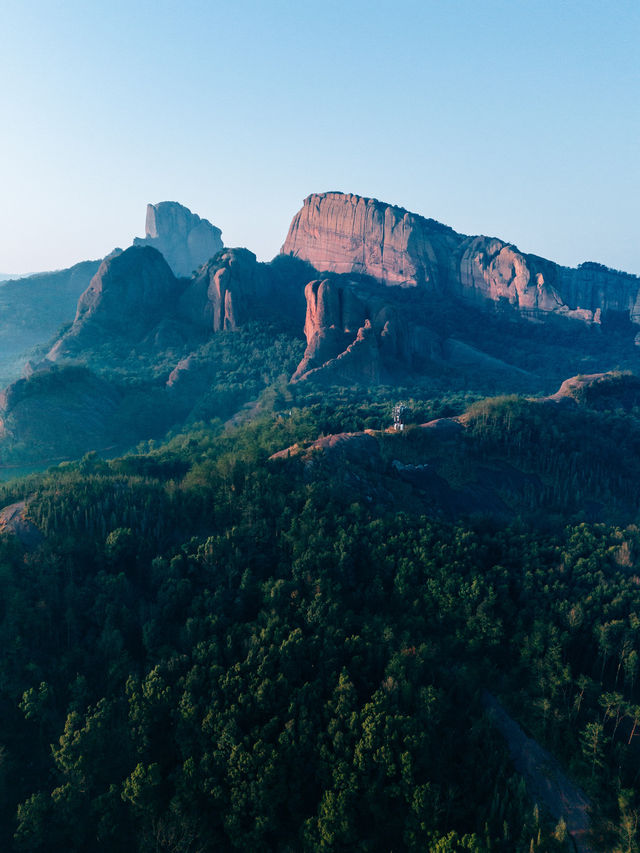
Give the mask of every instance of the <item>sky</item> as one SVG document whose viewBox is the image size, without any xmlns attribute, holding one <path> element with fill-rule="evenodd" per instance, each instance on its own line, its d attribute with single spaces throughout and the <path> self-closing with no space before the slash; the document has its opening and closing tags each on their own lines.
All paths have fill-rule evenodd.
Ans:
<svg viewBox="0 0 640 853">
<path fill-rule="evenodd" d="M 247 246 L 265 261 L 278 254 L 292 217 L 309 193 L 336 190 L 374 197 L 446 223 L 462 233 L 498 236 L 525 250 L 571 266 L 590 259 L 640 275 L 640 2 L 636 0 L 337 0 L 180 0 L 0 0 L 0 272 L 11 273 L 62 268 L 81 260 L 100 257 L 144 234 L 146 203 L 177 200 L 222 229 L 225 246 Z"/>
</svg>

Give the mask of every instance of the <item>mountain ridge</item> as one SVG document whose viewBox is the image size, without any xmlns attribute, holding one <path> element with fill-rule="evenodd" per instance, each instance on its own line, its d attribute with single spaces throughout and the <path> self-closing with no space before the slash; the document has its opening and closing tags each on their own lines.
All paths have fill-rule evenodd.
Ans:
<svg viewBox="0 0 640 853">
<path fill-rule="evenodd" d="M 230 417 L 278 376 L 280 384 L 295 383 L 304 397 L 306 386 L 439 385 L 445 382 L 486 392 L 550 393 L 551 385 L 579 373 L 601 373 L 619 368 L 640 372 L 640 348 L 633 346 L 637 330 L 631 308 L 626 315 L 615 307 L 621 292 L 635 306 L 637 278 L 590 262 L 577 269 L 594 305 L 606 279 L 616 282 L 608 311 L 604 302 L 593 311 L 555 302 L 552 311 L 541 308 L 557 291 L 537 285 L 537 309 L 532 309 L 530 262 L 559 276 L 558 266 L 495 239 L 458 235 L 452 228 L 395 206 L 349 194 L 308 195 L 302 211 L 295 215 L 281 254 L 264 264 L 247 248 L 221 248 L 186 277 L 175 274 L 157 242 L 162 234 L 168 247 L 187 246 L 189 235 L 201 227 L 221 245 L 220 230 L 174 201 L 148 206 L 147 238 L 106 257 L 80 297 L 72 324 L 55 337 L 27 367 L 27 376 L 42 374 L 40 381 L 28 384 L 31 405 L 13 412 L 11 386 L 7 390 L 4 415 L 13 425 L 2 444 L 1 453 L 20 435 L 21 412 L 36 412 L 38 395 L 48 402 L 65 381 L 78 382 L 72 373 L 51 373 L 51 364 L 84 366 L 114 386 L 108 418 L 113 423 L 132 422 L 126 434 L 147 438 L 150 426 L 158 435 L 197 413 Z M 482 282 L 496 286 L 497 300 L 474 290 L 470 298 L 459 295 L 465 281 L 472 281 L 480 269 Z M 224 351 L 233 380 L 214 362 Z M 263 350 L 246 350 L 258 329 Z M 303 333 L 307 350 L 292 368 L 293 354 L 299 352 Z M 322 257 L 318 253 L 326 242 L 330 253 Z M 245 388 L 243 369 L 252 376 Z M 42 405 L 43 424 L 49 402 Z"/>
<path fill-rule="evenodd" d="M 540 256 L 521 252 L 517 247 L 498 238 L 459 234 L 448 226 L 395 205 L 352 194 L 332 192 L 310 194 L 293 219 L 281 251 L 308 261 L 317 269 L 325 272 L 366 274 L 389 285 L 419 288 L 438 295 L 450 294 L 476 303 L 505 301 L 530 319 L 540 319 L 551 312 L 590 323 L 600 323 L 604 312 L 626 313 L 631 322 L 640 322 L 640 278 L 630 273 L 622 273 L 593 262 L 587 262 L 575 268 L 564 267 Z"/>
</svg>

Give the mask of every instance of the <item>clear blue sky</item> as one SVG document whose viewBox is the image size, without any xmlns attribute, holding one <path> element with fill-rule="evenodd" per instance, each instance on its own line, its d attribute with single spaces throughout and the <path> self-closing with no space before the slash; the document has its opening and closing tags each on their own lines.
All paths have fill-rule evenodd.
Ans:
<svg viewBox="0 0 640 853">
<path fill-rule="evenodd" d="M 81 259 L 98 257 L 144 233 L 145 203 L 176 199 L 222 228 L 225 245 L 245 245 L 267 260 L 279 251 L 292 216 L 310 192 L 339 190 L 374 196 L 444 222 L 460 231 L 500 236 L 522 248 L 570 265 L 592 259 L 640 274 L 640 0 L 345 0 L 235 0 L 231 2 L 144 0 L 0 0 L 0 272 L 17 272 L 64 267 Z"/>
</svg>

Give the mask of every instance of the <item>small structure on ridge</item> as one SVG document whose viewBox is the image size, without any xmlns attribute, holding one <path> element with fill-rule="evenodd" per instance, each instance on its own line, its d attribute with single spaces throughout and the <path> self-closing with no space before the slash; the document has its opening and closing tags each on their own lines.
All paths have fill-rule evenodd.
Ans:
<svg viewBox="0 0 640 853">
<path fill-rule="evenodd" d="M 394 430 L 399 431 L 403 431 L 405 427 L 410 410 L 405 404 L 401 403 L 394 406 L 393 411 Z"/>
</svg>

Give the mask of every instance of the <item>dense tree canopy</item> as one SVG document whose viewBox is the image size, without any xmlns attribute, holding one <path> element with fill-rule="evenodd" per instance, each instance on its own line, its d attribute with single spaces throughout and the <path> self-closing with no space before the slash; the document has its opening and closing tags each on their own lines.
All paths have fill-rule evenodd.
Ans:
<svg viewBox="0 0 640 853">
<path fill-rule="evenodd" d="M 561 828 L 532 802 L 510 762 L 507 747 L 482 707 L 482 689 L 490 688 L 599 803 L 597 826 L 606 849 L 637 850 L 640 614 L 640 531 L 633 522 L 637 496 L 637 428 L 632 414 L 583 414 L 511 398 L 476 404 L 469 412 L 464 436 L 441 444 L 419 429 L 400 437 L 380 436 L 380 469 L 267 458 L 275 450 L 339 429 L 357 429 L 384 419 L 386 401 L 368 396 L 345 408 L 338 397 L 324 398 L 232 428 L 202 425 L 118 459 L 102 460 L 95 455 L 3 486 L 3 504 L 28 498 L 28 516 L 43 535 L 27 547 L 8 534 L 0 540 L 0 791 L 0 839 L 4 849 L 43 851 L 363 850 L 450 851 L 569 850 Z M 452 521 L 425 515 L 419 493 L 393 479 L 392 458 L 429 459 L 452 477 L 474 463 L 501 460 L 539 478 L 541 488 L 520 496 L 513 516 Z M 463 400 L 413 401 L 418 420 L 463 410 Z M 611 518 L 595 523 L 584 516 L 586 498 L 607 506 Z"/>
</svg>

